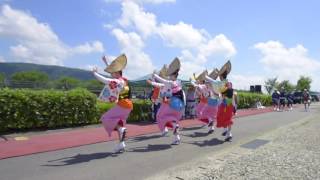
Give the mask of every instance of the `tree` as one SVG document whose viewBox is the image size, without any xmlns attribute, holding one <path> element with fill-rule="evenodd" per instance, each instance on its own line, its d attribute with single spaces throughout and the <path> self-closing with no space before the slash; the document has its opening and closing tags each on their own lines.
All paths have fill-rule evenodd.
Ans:
<svg viewBox="0 0 320 180">
<path fill-rule="evenodd" d="M 4 82 L 5 78 L 5 77 L 4 73 L 0 73 L 0 84 Z"/>
<path fill-rule="evenodd" d="M 274 89 L 276 88 L 278 83 L 277 82 L 277 77 L 273 78 L 271 78 L 266 80 L 265 82 L 265 86 L 264 84 L 266 91 L 269 93 L 267 94 L 271 94 Z"/>
<path fill-rule="evenodd" d="M 310 90 L 311 86 L 312 79 L 310 77 L 304 76 L 300 76 L 299 81 L 298 79 L 296 89 L 302 91 L 305 89 Z"/>
<path fill-rule="evenodd" d="M 60 77 L 58 80 L 56 80 L 54 84 L 55 88 L 62 89 L 71 89 L 77 87 L 79 87 L 81 85 L 81 81 L 78 79 L 71 77 L 65 76 Z"/>
<path fill-rule="evenodd" d="M 25 81 L 38 83 L 42 83 L 47 82 L 49 78 L 47 74 L 43 72 L 37 71 L 21 71 L 23 72 L 18 72 L 13 74 L 11 77 L 12 80 L 15 81 Z"/>
<path fill-rule="evenodd" d="M 282 89 L 282 88 L 287 92 L 291 92 L 295 89 L 294 85 L 292 85 L 288 80 L 284 80 L 277 85 L 278 89 Z"/>
<path fill-rule="evenodd" d="M 5 81 L 5 77 L 4 73 L 0 73 L 0 87 L 4 87 L 5 86 L 5 82 L 3 81 Z"/>
<path fill-rule="evenodd" d="M 94 80 L 89 80 L 84 83 L 84 87 L 90 90 L 98 90 L 102 89 L 104 85 L 102 84 L 104 83 L 102 83 L 97 80 L 93 79 Z"/>
</svg>

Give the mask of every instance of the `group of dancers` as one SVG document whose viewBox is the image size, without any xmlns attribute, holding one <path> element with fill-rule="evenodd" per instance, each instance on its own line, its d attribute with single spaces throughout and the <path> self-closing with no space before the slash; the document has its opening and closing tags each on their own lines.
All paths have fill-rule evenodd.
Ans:
<svg viewBox="0 0 320 180">
<path fill-rule="evenodd" d="M 226 136 L 225 141 L 231 141 L 232 137 L 231 128 L 233 123 L 234 105 L 234 96 L 232 83 L 228 81 L 227 77 L 231 70 L 231 64 L 229 60 L 220 70 L 216 69 L 209 73 L 205 70 L 197 76 L 195 74 L 190 79 L 192 85 L 196 88 L 196 92 L 200 100 L 196 108 L 197 119 L 207 125 L 209 134 L 214 133 L 215 127 L 224 129 L 223 136 Z M 110 79 L 99 74 L 97 68 L 93 68 L 93 74 L 97 79 L 106 84 L 99 97 L 103 101 L 116 103 L 115 106 L 102 115 L 101 119 L 103 126 L 110 137 L 113 130 L 118 131 L 119 141 L 114 151 L 116 153 L 124 151 L 126 146 L 125 141 L 127 131 L 126 126 L 126 121 L 133 107 L 130 90 L 127 79 L 122 74 L 128 61 L 124 53 L 108 64 L 106 57 L 102 57 L 106 65 L 105 71 L 111 75 Z M 175 58 L 168 66 L 164 65 L 160 71 L 153 73 L 151 78 L 146 82 L 159 90 L 155 91 L 159 93 L 155 96 L 161 97 L 161 105 L 156 116 L 157 123 L 162 135 L 168 134 L 168 129 L 172 129 L 174 138 L 171 145 L 176 145 L 180 144 L 181 140 L 179 129 L 179 121 L 181 120 L 186 102 L 185 94 L 182 88 L 182 84 L 178 78 L 181 65 L 179 59 Z M 220 80 L 216 80 L 219 76 Z"/>
</svg>

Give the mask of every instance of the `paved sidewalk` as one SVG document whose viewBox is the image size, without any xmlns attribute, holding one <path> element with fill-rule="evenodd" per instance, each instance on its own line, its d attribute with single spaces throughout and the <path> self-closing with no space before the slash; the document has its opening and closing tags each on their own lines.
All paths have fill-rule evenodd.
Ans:
<svg viewBox="0 0 320 180">
<path fill-rule="evenodd" d="M 23 135 L 16 137 L 9 136 L 5 139 L 0 137 L 1 141 L 0 142 L 0 159 L 26 155 L 37 153 L 52 151 L 92 144 L 115 140 L 117 137 L 116 133 L 113 133 L 111 137 L 108 137 L 106 131 L 101 127 L 97 127 L 95 128 L 88 128 L 73 130 L 61 131 L 57 132 L 40 134 L 28 136 Z M 127 124 L 128 132 L 128 137 L 132 137 L 159 132 L 159 130 L 156 124 L 139 125 L 131 124 Z M 264 113 L 271 112 L 272 110 L 270 107 L 265 109 L 253 109 L 239 110 L 236 118 Z M 181 127 L 190 127 L 194 126 L 201 125 L 201 122 L 191 119 L 193 120 L 185 120 L 181 121 Z"/>
<path fill-rule="evenodd" d="M 153 176 L 148 179 L 152 180 L 169 179 L 199 180 L 222 179 L 238 179 L 242 180 L 253 179 L 264 179 L 268 180 L 273 179 L 306 179 L 315 180 L 320 179 L 320 135 L 319 131 L 320 127 L 320 104 L 313 104 L 311 111 L 317 112 L 312 116 L 256 137 L 255 142 L 259 141 L 262 144 L 244 143 L 239 143 L 229 148 L 219 152 L 212 153 L 200 159 L 195 160 L 189 163 L 178 166 L 167 171 Z M 251 139 L 249 142 L 253 142 Z"/>
</svg>

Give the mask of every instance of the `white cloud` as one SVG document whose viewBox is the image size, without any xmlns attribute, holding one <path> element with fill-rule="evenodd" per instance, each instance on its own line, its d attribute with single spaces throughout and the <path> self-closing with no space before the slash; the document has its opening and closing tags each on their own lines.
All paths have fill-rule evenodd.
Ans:
<svg viewBox="0 0 320 180">
<path fill-rule="evenodd" d="M 233 42 L 224 35 L 220 34 L 212 38 L 206 30 L 193 27 L 193 25 L 182 22 L 178 22 L 177 24 L 171 24 L 163 22 L 157 22 L 157 18 L 155 14 L 146 11 L 142 8 L 141 4 L 139 5 L 138 1 L 122 1 L 122 15 L 117 21 L 121 28 L 116 28 L 112 30 L 112 34 L 115 35 L 121 47 L 123 52 L 131 52 L 133 59 L 137 58 L 138 56 L 149 64 L 148 66 L 153 68 L 152 62 L 147 54 L 143 52 L 144 42 L 149 36 L 157 36 L 161 38 L 165 46 L 181 49 L 181 55 L 180 55 L 182 66 L 181 73 L 181 77 L 187 79 L 191 76 L 193 72 L 202 71 L 208 62 L 208 58 L 218 55 L 225 58 L 234 56 L 236 53 L 236 49 Z M 124 32 L 125 30 L 132 31 L 137 31 L 128 33 Z M 148 74 L 144 72 L 138 72 L 142 75 Z M 144 67 L 142 63 L 140 67 Z M 137 72 L 137 69 L 132 70 Z M 148 68 L 146 69 L 150 70 L 152 69 Z"/>
<path fill-rule="evenodd" d="M 146 37 L 153 33 L 156 29 L 156 17 L 154 14 L 150 13 L 144 11 L 142 7 L 132 1 L 124 1 L 122 4 L 122 15 L 120 19 L 118 20 L 119 24 L 123 27 L 128 27 L 133 25 L 143 36 L 144 37 Z"/>
<path fill-rule="evenodd" d="M 185 48 L 195 48 L 199 46 L 200 44 L 204 43 L 206 39 L 203 35 L 200 30 L 196 29 L 191 25 L 183 22 L 179 22 L 178 24 L 172 25 L 166 23 L 162 23 L 159 27 L 158 32 L 161 37 L 168 45 L 172 47 Z"/>
<path fill-rule="evenodd" d="M 179 78 L 184 80 L 188 80 L 192 77 L 193 73 L 198 73 L 202 72 L 205 68 L 205 66 L 189 61 L 182 61 L 181 64 L 181 69 L 179 73 Z"/>
<path fill-rule="evenodd" d="M 209 40 L 208 39 L 206 43 L 202 43 L 196 47 L 189 50 L 182 50 L 182 59 L 189 61 L 193 61 L 194 63 L 201 64 L 205 64 L 210 61 L 208 61 L 209 57 L 220 55 L 221 55 L 225 58 L 229 58 L 235 55 L 236 53 L 236 49 L 234 46 L 232 41 L 228 39 L 225 35 L 221 34 L 220 34 Z"/>
<path fill-rule="evenodd" d="M 91 43 L 86 43 L 82 45 L 77 46 L 74 48 L 73 48 L 72 52 L 76 54 L 86 54 L 98 52 L 96 53 L 102 53 L 104 50 L 103 44 L 99 41 L 95 41 L 90 44 Z"/>
<path fill-rule="evenodd" d="M 2 62 L 6 62 L 6 61 L 1 55 L 0 57 L 0 64 Z"/>
<path fill-rule="evenodd" d="M 114 29 L 112 32 L 119 42 L 122 53 L 125 53 L 128 59 L 128 63 L 125 72 L 129 79 L 133 79 L 138 78 L 152 72 L 155 69 L 149 56 L 142 50 L 144 46 L 144 43 L 139 35 L 133 32 L 127 33 L 120 29 Z"/>
<path fill-rule="evenodd" d="M 320 66 L 320 61 L 312 58 L 308 56 L 308 50 L 304 46 L 299 44 L 294 47 L 290 48 L 285 47 L 281 42 L 277 41 L 269 41 L 265 42 L 261 42 L 254 45 L 255 49 L 259 50 L 262 55 L 260 61 L 268 72 L 274 76 L 278 76 L 280 80 L 288 80 L 295 84 L 301 75 L 309 76 L 313 79 L 315 83 L 313 83 L 314 87 L 320 89 L 320 87 L 317 81 L 318 76 L 319 78 Z"/>
<path fill-rule="evenodd" d="M 230 57 L 235 55 L 236 53 L 236 48 L 234 47 L 234 43 L 230 40 L 223 34 L 220 34 L 209 40 L 206 44 L 202 44 L 199 48 L 199 54 L 200 54 L 207 57 L 212 55 L 215 54 L 225 54 L 226 57 Z"/>
<path fill-rule="evenodd" d="M 92 71 L 93 68 L 97 67 L 98 69 L 97 65 L 90 64 L 86 64 L 88 65 L 81 66 L 78 68 L 90 71 Z"/>
<path fill-rule="evenodd" d="M 62 65 L 64 60 L 74 54 L 80 53 L 81 54 L 97 52 L 103 51 L 103 46 L 101 42 L 97 41 L 91 43 L 86 43 L 83 45 L 76 46 L 75 48 L 68 46 L 61 41 L 48 24 L 40 22 L 30 14 L 20 10 L 13 9 L 8 5 L 2 5 L 0 13 L 0 37 L 2 36 L 10 39 L 18 43 L 17 45 L 11 46 L 10 49 L 11 53 L 16 61 L 20 61 L 34 63 L 43 64 Z"/>
<path fill-rule="evenodd" d="M 235 74 L 231 73 L 228 78 L 232 82 L 233 86 L 233 88 L 241 90 L 250 90 L 250 85 L 262 85 L 262 91 L 265 92 L 265 88 L 263 86 L 266 79 L 265 77 L 257 75 L 247 74 L 246 75 L 242 74 Z"/>
<path fill-rule="evenodd" d="M 152 4 L 156 4 L 169 3 L 173 3 L 177 1 L 175 0 L 106 0 L 104 1 L 108 3 L 113 2 L 127 2 L 129 1 L 142 4 L 147 3 Z"/>
<path fill-rule="evenodd" d="M 114 25 L 112 24 L 103 24 L 103 27 L 106 29 L 113 29 L 114 27 Z"/>
</svg>

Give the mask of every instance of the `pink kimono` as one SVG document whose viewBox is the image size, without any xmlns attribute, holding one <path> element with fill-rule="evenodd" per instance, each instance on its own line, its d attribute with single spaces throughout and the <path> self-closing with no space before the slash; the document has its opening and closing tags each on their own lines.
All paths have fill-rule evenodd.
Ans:
<svg viewBox="0 0 320 180">
<path fill-rule="evenodd" d="M 165 127 L 169 127 L 172 128 L 173 126 L 172 122 L 173 123 L 174 122 L 178 124 L 183 114 L 182 110 L 178 111 L 170 106 L 170 99 L 169 102 L 163 102 L 157 114 L 157 118 L 159 129 L 162 131 L 164 131 Z M 155 74 L 155 78 L 161 82 L 156 84 L 163 86 L 170 87 L 173 94 L 178 92 L 182 90 L 181 83 L 180 83 L 177 81 L 173 81 L 164 79 L 159 76 Z"/>
<path fill-rule="evenodd" d="M 100 119 L 101 120 L 103 125 L 109 136 L 111 136 L 112 131 L 115 130 L 115 129 L 117 125 L 124 126 L 126 125 L 126 121 L 132 109 L 132 104 L 131 100 L 127 99 L 122 99 L 124 100 L 119 100 L 117 104 L 112 108 L 102 115 Z M 125 86 L 125 80 L 122 78 L 117 79 L 113 79 L 107 78 L 95 72 L 94 71 L 94 76 L 100 81 L 106 84 L 118 89 L 120 92 Z"/>
</svg>

